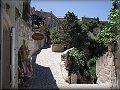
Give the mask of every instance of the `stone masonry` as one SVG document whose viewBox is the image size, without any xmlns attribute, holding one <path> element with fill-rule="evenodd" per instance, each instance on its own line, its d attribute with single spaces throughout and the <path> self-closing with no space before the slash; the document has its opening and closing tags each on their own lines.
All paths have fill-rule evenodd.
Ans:
<svg viewBox="0 0 120 90">
<path fill-rule="evenodd" d="M 1 3 L 1 35 L 2 33 L 1 38 L 3 38 L 3 41 L 1 41 L 1 45 L 5 47 L 2 47 L 2 52 L 4 52 L 2 56 L 1 61 L 2 62 L 0 66 L 2 67 L 1 70 L 1 88 L 5 89 L 12 88 L 18 88 L 18 52 L 20 48 L 23 44 L 23 40 L 25 40 L 25 44 L 28 49 L 30 50 L 29 59 L 35 50 L 39 49 L 40 43 L 40 41 L 36 41 L 32 39 L 32 35 L 33 33 L 29 20 L 24 21 L 26 20 L 23 19 L 23 13 L 28 14 L 29 12 L 28 5 L 30 5 L 30 0 L 11 0 L 2 0 Z M 15 41 L 14 46 L 16 47 L 11 48 L 13 45 L 12 41 L 13 33 L 11 33 L 11 29 L 12 30 L 15 29 Z M 14 65 L 14 72 L 10 73 Z M 10 52 L 14 50 L 15 51 L 14 54 Z M 11 62 L 14 62 L 14 64 L 11 64 Z M 10 78 L 14 75 L 14 77 Z M 26 14 L 25 17 L 26 15 L 28 19 L 28 17 Z M 11 58 L 13 57 L 14 59 Z M 7 58 L 6 56 L 7 54 Z M 14 80 L 14 84 L 13 82 Z M 15 56 L 12 56 L 13 55 Z"/>
<path fill-rule="evenodd" d="M 61 53 L 61 63 L 60 63 L 62 75 L 64 79 L 66 82 L 70 82 L 67 68 L 68 59 L 67 61 L 68 57 L 68 51 L 74 49 L 72 48 L 69 49 Z"/>
<path fill-rule="evenodd" d="M 113 72 L 115 72 L 115 67 L 114 63 L 113 59 L 114 61 L 114 57 L 112 53 L 112 52 L 109 51 L 107 52 L 101 57 L 97 60 L 96 64 L 96 68 L 97 82 L 98 84 L 105 83 L 112 83 L 115 79 L 116 76 L 114 75 L 113 77 Z"/>
<path fill-rule="evenodd" d="M 97 82 L 99 84 L 104 83 L 108 83 L 112 85 L 111 88 L 114 89 L 120 89 L 119 84 L 120 86 L 120 72 L 119 74 L 120 70 L 120 65 L 119 67 L 120 63 L 120 37 L 118 36 L 115 41 L 110 42 L 108 46 L 108 52 L 107 52 L 97 60 L 96 64 L 96 68 Z"/>
<path fill-rule="evenodd" d="M 115 51 L 116 49 L 115 55 L 115 59 L 116 73 L 116 79 L 117 89 L 120 89 L 120 35 L 118 35 L 116 39 L 117 39 L 117 45 L 114 47 L 116 47 Z"/>
</svg>

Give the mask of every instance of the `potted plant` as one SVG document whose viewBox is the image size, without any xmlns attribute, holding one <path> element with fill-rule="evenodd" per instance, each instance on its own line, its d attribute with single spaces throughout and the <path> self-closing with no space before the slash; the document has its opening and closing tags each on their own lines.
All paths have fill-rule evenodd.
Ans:
<svg viewBox="0 0 120 90">
<path fill-rule="evenodd" d="M 50 32 L 50 36 L 52 44 L 52 51 L 55 52 L 60 52 L 64 51 L 64 48 L 62 42 L 61 44 L 62 39 L 61 38 L 61 34 L 59 30 L 55 28 L 53 28 Z"/>
</svg>

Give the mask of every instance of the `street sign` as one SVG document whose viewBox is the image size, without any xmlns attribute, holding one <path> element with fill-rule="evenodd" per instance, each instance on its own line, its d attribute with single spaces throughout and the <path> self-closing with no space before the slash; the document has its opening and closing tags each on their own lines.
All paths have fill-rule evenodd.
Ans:
<svg viewBox="0 0 120 90">
<path fill-rule="evenodd" d="M 44 35 L 40 33 L 35 33 L 32 35 L 32 39 L 37 40 L 42 40 L 44 37 Z"/>
</svg>

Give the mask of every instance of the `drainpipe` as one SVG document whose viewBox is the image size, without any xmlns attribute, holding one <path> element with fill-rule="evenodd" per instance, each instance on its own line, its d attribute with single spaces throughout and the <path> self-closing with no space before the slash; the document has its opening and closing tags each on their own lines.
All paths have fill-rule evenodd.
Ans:
<svg viewBox="0 0 120 90">
<path fill-rule="evenodd" d="M 12 33 L 11 34 L 12 38 L 11 43 L 12 43 L 11 48 L 11 88 L 16 88 L 16 78 L 17 80 L 16 75 L 16 69 L 15 56 L 15 29 L 16 28 L 12 27 Z"/>
</svg>

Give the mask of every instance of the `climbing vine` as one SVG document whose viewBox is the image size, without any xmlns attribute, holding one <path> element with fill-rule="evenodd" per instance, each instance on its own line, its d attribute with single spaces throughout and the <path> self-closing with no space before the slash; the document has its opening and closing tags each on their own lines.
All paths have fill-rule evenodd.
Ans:
<svg viewBox="0 0 120 90">
<path fill-rule="evenodd" d="M 109 19 L 108 25 L 106 25 L 103 29 L 97 36 L 96 41 L 100 42 L 101 43 L 105 43 L 103 44 L 107 46 L 107 44 L 113 40 L 113 38 L 114 40 L 118 33 L 119 28 L 120 30 L 119 21 L 119 15 L 120 11 L 119 13 L 119 7 L 118 9 L 120 2 L 119 4 L 118 0 L 112 0 L 113 6 L 114 7 L 110 10 L 110 14 L 108 16 L 108 21 Z"/>
</svg>

